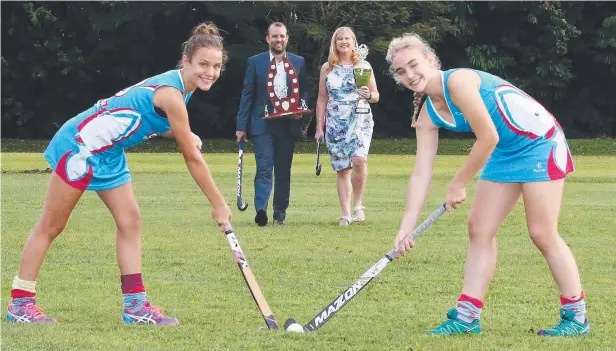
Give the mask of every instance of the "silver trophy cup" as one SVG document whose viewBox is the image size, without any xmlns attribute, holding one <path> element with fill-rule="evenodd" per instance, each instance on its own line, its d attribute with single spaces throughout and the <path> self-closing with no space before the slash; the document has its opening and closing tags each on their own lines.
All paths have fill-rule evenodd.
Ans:
<svg viewBox="0 0 616 351">
<path fill-rule="evenodd" d="M 359 89 L 360 88 L 368 85 L 372 73 L 372 69 L 370 65 L 366 60 L 368 53 L 368 48 L 364 43 L 358 47 L 358 53 L 360 57 L 360 62 L 354 66 L 354 75 L 356 87 Z"/>
</svg>

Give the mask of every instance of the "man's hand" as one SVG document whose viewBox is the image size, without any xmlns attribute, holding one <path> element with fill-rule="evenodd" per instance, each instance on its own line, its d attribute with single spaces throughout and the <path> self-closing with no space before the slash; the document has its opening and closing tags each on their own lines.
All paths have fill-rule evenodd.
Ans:
<svg viewBox="0 0 616 351">
<path fill-rule="evenodd" d="M 243 139 L 245 141 L 247 140 L 246 133 L 245 131 L 236 131 L 236 134 L 237 142 L 239 142 Z"/>
</svg>

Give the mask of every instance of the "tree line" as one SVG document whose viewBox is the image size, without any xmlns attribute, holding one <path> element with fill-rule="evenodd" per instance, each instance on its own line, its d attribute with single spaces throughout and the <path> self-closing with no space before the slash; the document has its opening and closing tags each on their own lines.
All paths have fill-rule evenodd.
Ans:
<svg viewBox="0 0 616 351">
<path fill-rule="evenodd" d="M 267 49 L 265 35 L 268 24 L 277 20 L 287 24 L 290 36 L 288 50 L 305 57 L 310 74 L 311 100 L 308 104 L 313 110 L 316 102 L 320 66 L 326 61 L 332 32 L 339 26 L 353 27 L 360 44 L 366 44 L 371 49 L 368 58 L 374 69 L 382 101 L 373 106 L 375 137 L 402 137 L 415 135 L 409 123 L 412 110 L 412 93 L 396 85 L 390 76 L 384 57 L 389 41 L 395 36 L 411 31 L 420 34 L 435 47 L 444 68 L 469 67 L 484 70 L 503 77 L 533 96 L 554 114 L 570 137 L 614 137 L 616 133 L 616 100 L 613 86 L 616 75 L 616 3 L 608 2 L 361 2 L 327 1 L 315 2 L 258 1 L 254 2 L 1 2 L 2 138 L 50 138 L 63 123 L 95 102 L 147 77 L 174 68 L 180 59 L 181 46 L 195 25 L 204 21 L 212 21 L 220 27 L 229 56 L 225 71 L 210 92 L 196 92 L 188 106 L 192 129 L 203 138 L 233 137 L 247 58 Z M 315 128 L 313 120 L 307 127 L 309 137 Z"/>
</svg>

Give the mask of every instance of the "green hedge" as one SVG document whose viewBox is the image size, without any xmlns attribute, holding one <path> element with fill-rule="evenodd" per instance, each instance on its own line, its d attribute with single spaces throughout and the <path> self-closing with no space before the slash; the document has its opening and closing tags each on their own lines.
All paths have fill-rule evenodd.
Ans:
<svg viewBox="0 0 616 351">
<path fill-rule="evenodd" d="M 573 155 L 616 155 L 616 139 L 606 138 L 599 139 L 573 139 L 568 141 Z M 414 154 L 416 150 L 416 144 L 415 139 L 376 139 L 371 142 L 370 154 Z M 49 140 L 36 140 L 2 139 L 1 144 L 1 152 L 44 152 Z M 446 155 L 463 155 L 468 154 L 473 143 L 474 139 L 441 139 L 439 143 L 439 154 Z M 128 152 L 180 152 L 175 140 L 162 139 L 153 139 L 128 150 Z M 224 139 L 211 139 L 203 141 L 203 149 L 205 153 L 221 153 L 237 151 L 237 144 L 234 140 Z M 296 153 L 312 153 L 316 151 L 315 143 L 311 141 L 301 141 L 296 144 Z M 249 141 L 247 145 L 247 152 L 253 152 L 253 144 Z"/>
</svg>

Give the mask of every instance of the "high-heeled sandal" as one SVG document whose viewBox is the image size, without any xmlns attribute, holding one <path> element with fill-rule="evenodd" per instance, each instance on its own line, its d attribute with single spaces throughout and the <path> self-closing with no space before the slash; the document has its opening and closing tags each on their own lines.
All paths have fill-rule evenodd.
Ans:
<svg viewBox="0 0 616 351">
<path fill-rule="evenodd" d="M 352 218 L 348 216 L 342 216 L 340 219 L 340 221 L 339 226 L 344 227 L 346 227 L 350 225 L 352 221 Z"/>
<path fill-rule="evenodd" d="M 362 223 L 365 221 L 365 214 L 363 210 L 366 208 L 363 206 L 359 206 L 355 208 L 352 218 L 353 222 Z M 362 211 L 361 216 L 358 216 L 358 211 Z"/>
</svg>

